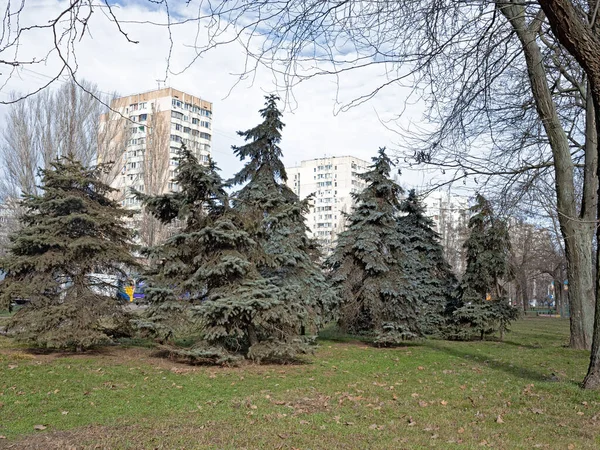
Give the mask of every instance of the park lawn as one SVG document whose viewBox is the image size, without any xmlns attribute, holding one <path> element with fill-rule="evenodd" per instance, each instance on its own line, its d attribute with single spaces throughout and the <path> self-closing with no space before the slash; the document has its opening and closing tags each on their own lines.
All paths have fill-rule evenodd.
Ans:
<svg viewBox="0 0 600 450">
<path fill-rule="evenodd" d="M 110 347 L 88 355 L 35 355 L 18 348 L 7 337 L 0 340 L 0 448 L 152 448 L 384 448 L 497 448 L 501 449 L 530 448 L 569 449 L 600 448 L 600 393 L 580 390 L 578 384 L 586 373 L 588 352 L 567 349 L 568 321 L 549 318 L 531 318 L 517 322 L 504 342 L 448 342 L 431 340 L 390 349 L 380 349 L 329 333 L 305 365 L 248 365 L 240 368 L 192 367 L 151 356 L 152 349 L 136 347 Z M 35 425 L 43 425 L 44 430 L 34 430 Z"/>
</svg>

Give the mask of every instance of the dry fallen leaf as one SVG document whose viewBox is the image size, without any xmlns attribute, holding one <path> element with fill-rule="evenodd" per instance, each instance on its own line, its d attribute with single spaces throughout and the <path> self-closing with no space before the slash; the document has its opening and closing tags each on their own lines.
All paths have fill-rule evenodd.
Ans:
<svg viewBox="0 0 600 450">
<path fill-rule="evenodd" d="M 0 439 L 6 439 L 6 436 L 2 435 L 0 435 Z"/>
<path fill-rule="evenodd" d="M 577 415 L 582 416 L 585 414 L 581 411 L 579 411 L 578 410 Z"/>
<path fill-rule="evenodd" d="M 496 419 L 496 423 L 497 423 L 501 424 L 505 422 L 503 420 L 501 416 L 501 415 L 498 415 Z"/>
<path fill-rule="evenodd" d="M 428 403 L 424 401 L 419 401 L 419 403 L 418 403 L 420 407 L 427 407 L 428 405 Z"/>
<path fill-rule="evenodd" d="M 66 411 L 62 411 L 61 414 L 63 415 L 67 415 L 69 412 L 65 410 Z"/>
<path fill-rule="evenodd" d="M 418 366 L 418 370 L 424 370 L 424 367 L 422 366 Z"/>
<path fill-rule="evenodd" d="M 464 433 L 465 429 L 464 431 L 464 428 L 461 427 L 456 431 L 460 434 Z"/>
<path fill-rule="evenodd" d="M 532 408 L 531 411 L 536 414 L 543 414 L 543 410 L 542 410 L 538 408 Z"/>
<path fill-rule="evenodd" d="M 411 397 L 415 398 L 419 396 L 420 395 L 416 393 L 412 393 L 411 396 Z"/>
<path fill-rule="evenodd" d="M 38 424 L 40 425 L 34 425 L 34 430 L 40 430 L 38 431 L 45 430 L 47 427 L 44 425 Z"/>
<path fill-rule="evenodd" d="M 411 416 L 410 418 L 409 416 L 408 422 L 408 426 L 415 426 L 416 424 L 416 423 Z"/>
<path fill-rule="evenodd" d="M 443 400 L 440 402 L 441 405 L 445 406 L 449 403 L 447 401 Z"/>
<path fill-rule="evenodd" d="M 573 444 L 569 444 L 568 446 L 568 450 L 573 450 L 575 449 L 575 445 Z"/>
</svg>

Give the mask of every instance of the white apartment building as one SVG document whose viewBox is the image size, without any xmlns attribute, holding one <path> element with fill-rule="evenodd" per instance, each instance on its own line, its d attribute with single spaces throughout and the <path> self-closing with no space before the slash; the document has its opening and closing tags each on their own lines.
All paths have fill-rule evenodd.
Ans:
<svg viewBox="0 0 600 450">
<path fill-rule="evenodd" d="M 357 175 L 366 171 L 370 163 L 359 158 L 348 156 L 334 156 L 302 161 L 298 166 L 286 168 L 288 178 L 287 185 L 302 199 L 314 193 L 314 198 L 309 212 L 306 217 L 311 232 L 310 236 L 316 238 L 323 248 L 325 254 L 329 253 L 333 248 L 337 234 L 343 231 L 345 227 L 345 218 L 343 213 L 349 214 L 353 205 L 353 199 L 351 194 L 361 191 L 367 185 Z"/>
<path fill-rule="evenodd" d="M 182 143 L 194 151 L 201 163 L 208 161 L 211 150 L 213 110 L 212 103 L 197 97 L 172 88 L 165 88 L 118 98 L 111 102 L 112 111 L 101 116 L 99 140 L 106 138 L 106 142 L 99 142 L 100 154 L 99 161 L 115 161 L 115 170 L 110 183 L 112 187 L 118 189 L 122 204 L 126 207 L 136 208 L 141 206 L 131 193 L 131 188 L 151 194 L 158 194 L 178 189 L 173 180 L 177 163 L 175 159 Z"/>
<path fill-rule="evenodd" d="M 440 239 L 447 260 L 457 274 L 461 274 L 465 268 L 465 259 L 466 255 L 462 246 L 468 235 L 469 207 L 469 198 L 462 196 L 454 195 L 447 191 L 438 190 L 433 192 L 424 199 L 424 205 L 426 208 L 426 215 L 434 220 L 434 230 L 440 235 Z"/>
</svg>

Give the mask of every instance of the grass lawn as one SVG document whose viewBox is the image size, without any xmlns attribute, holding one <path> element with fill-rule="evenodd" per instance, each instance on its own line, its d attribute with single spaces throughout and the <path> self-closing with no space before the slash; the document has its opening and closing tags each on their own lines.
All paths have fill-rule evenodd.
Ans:
<svg viewBox="0 0 600 450">
<path fill-rule="evenodd" d="M 435 448 L 564 449 L 600 448 L 600 393 L 580 390 L 578 384 L 586 373 L 588 353 L 564 348 L 568 340 L 568 321 L 549 318 L 530 318 L 516 323 L 505 342 L 457 342 L 427 341 L 392 349 L 378 349 L 330 334 L 322 339 L 314 357 L 302 365 L 274 366 L 248 366 L 237 368 L 193 367 L 151 357 L 152 349 L 113 347 L 88 355 L 36 355 L 20 350 L 7 338 L 0 339 L 0 448 L 226 448 L 329 448 L 370 448 L 393 449 Z"/>
</svg>

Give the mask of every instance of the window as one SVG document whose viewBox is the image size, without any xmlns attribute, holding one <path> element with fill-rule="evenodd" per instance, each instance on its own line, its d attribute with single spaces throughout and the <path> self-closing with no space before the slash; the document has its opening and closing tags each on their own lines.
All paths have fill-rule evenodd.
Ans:
<svg viewBox="0 0 600 450">
<path fill-rule="evenodd" d="M 170 136 L 171 140 L 171 141 L 176 142 L 182 142 L 182 138 L 180 136 L 176 135 L 172 135 Z"/>
<path fill-rule="evenodd" d="M 201 108 L 200 114 L 207 117 L 211 117 L 212 114 L 211 111 L 208 110 L 203 108 L 202 110 Z"/>
<path fill-rule="evenodd" d="M 175 111 L 171 111 L 171 117 L 177 119 L 182 120 L 184 116 L 183 115 L 182 113 Z"/>
<path fill-rule="evenodd" d="M 200 124 L 203 127 L 210 129 L 211 127 L 211 126 L 210 122 L 205 121 L 201 121 Z"/>
<path fill-rule="evenodd" d="M 189 134 L 191 130 L 191 128 L 187 127 L 183 127 L 183 131 L 184 133 L 188 133 Z"/>
<path fill-rule="evenodd" d="M 139 119 L 140 122 L 145 121 L 147 120 L 147 116 L 149 115 L 145 114 L 140 114 Z"/>
<path fill-rule="evenodd" d="M 200 138 L 207 139 L 207 140 L 211 140 L 211 135 L 207 133 L 202 133 L 201 131 L 200 136 Z"/>
<path fill-rule="evenodd" d="M 138 106 L 139 109 L 146 109 L 147 107 L 147 102 L 141 102 L 143 103 L 139 103 Z"/>
<path fill-rule="evenodd" d="M 199 125 L 200 121 L 200 120 L 196 118 L 192 118 L 192 124 L 195 125 Z"/>
<path fill-rule="evenodd" d="M 174 98 L 173 100 L 172 98 L 172 106 L 175 107 L 182 108 L 182 102 Z"/>
</svg>

